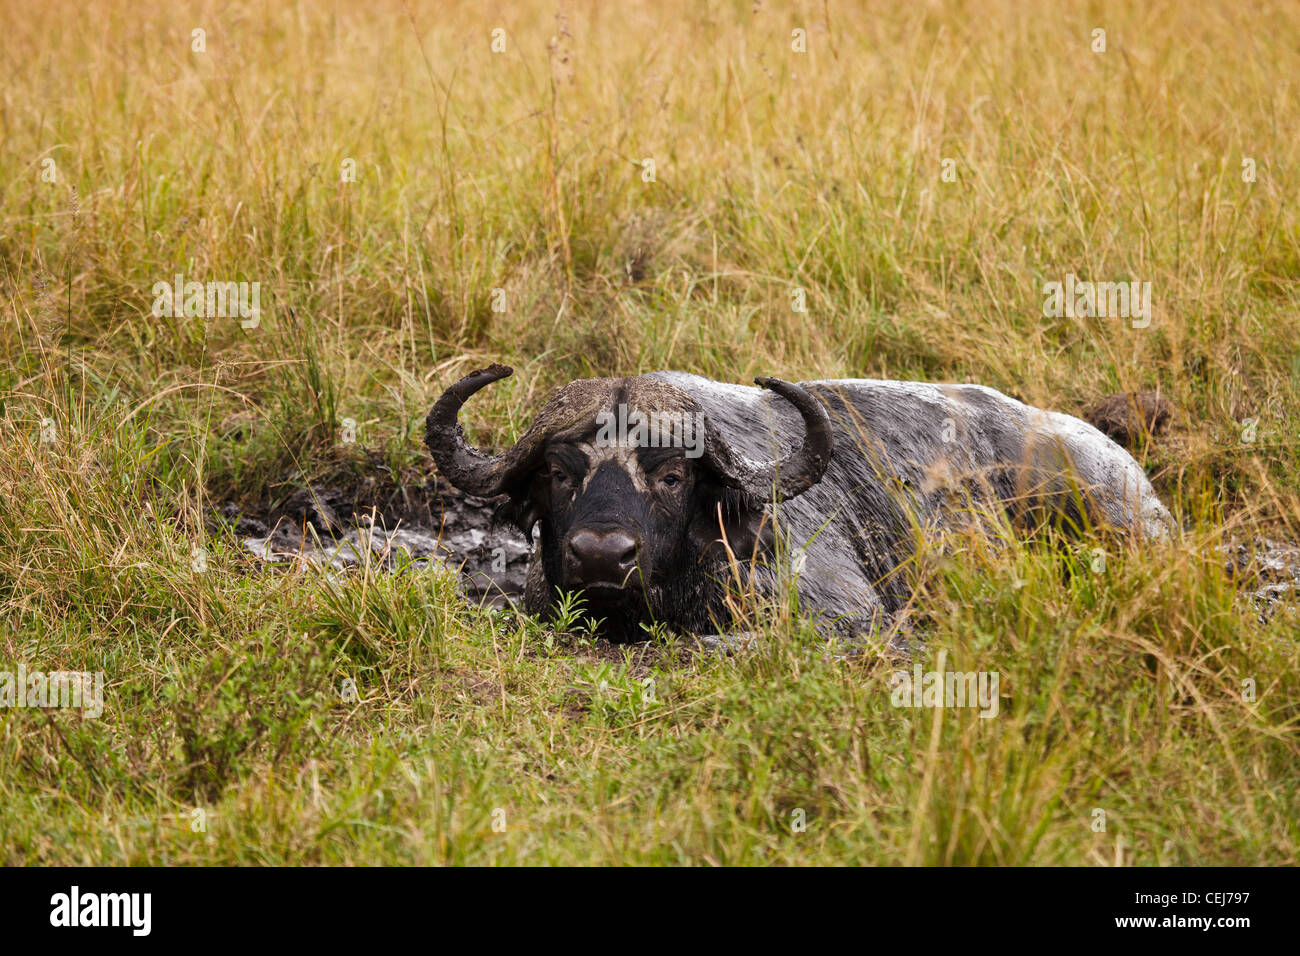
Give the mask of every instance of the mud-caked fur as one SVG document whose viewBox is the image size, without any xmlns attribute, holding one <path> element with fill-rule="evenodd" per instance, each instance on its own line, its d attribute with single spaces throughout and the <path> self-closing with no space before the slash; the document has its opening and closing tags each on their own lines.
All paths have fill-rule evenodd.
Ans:
<svg viewBox="0 0 1300 956">
<path fill-rule="evenodd" d="M 618 641 L 639 638 L 650 621 L 697 635 L 729 629 L 728 588 L 770 594 L 781 579 L 793 579 L 802 609 L 840 633 L 861 634 L 878 626 L 903 605 L 912 590 L 908 565 L 918 537 L 974 530 L 981 520 L 1005 518 L 1021 526 L 1051 519 L 1070 528 L 1088 524 L 1162 538 L 1173 524 L 1136 460 L 1102 433 L 1076 417 L 1033 408 L 984 386 L 846 379 L 799 382 L 829 415 L 834 448 L 812 487 L 766 498 L 735 479 L 736 462 L 791 462 L 813 419 L 769 389 L 720 383 L 688 373 L 666 371 L 632 378 L 577 380 L 554 393 L 520 441 L 504 455 L 465 465 L 493 478 L 490 490 L 510 496 L 501 514 L 537 541 L 524 602 L 531 614 L 548 615 L 566 584 L 563 548 L 574 527 L 627 532 L 639 542 L 637 579 L 620 591 L 588 594 L 588 612 L 605 620 L 604 634 Z M 634 410 L 702 414 L 717 451 L 691 459 L 679 448 L 600 445 L 597 416 L 622 404 Z M 430 413 L 430 447 L 440 464 L 451 461 L 446 416 L 437 431 Z"/>
</svg>

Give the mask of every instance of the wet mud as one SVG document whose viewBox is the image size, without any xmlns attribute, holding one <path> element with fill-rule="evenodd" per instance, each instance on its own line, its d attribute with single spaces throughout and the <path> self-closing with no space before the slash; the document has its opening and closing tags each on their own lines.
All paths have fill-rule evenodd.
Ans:
<svg viewBox="0 0 1300 956">
<path fill-rule="evenodd" d="M 467 496 L 431 474 L 417 473 L 394 476 L 381 467 L 359 480 L 342 475 L 338 481 L 322 481 L 252 505 L 226 504 L 210 513 L 209 526 L 231 529 L 254 559 L 287 566 L 299 561 L 341 572 L 369 563 L 394 572 L 419 569 L 438 563 L 459 571 L 468 600 L 502 606 L 517 602 L 523 594 L 532 550 L 516 528 L 493 521 L 500 500 Z M 1300 626 L 1300 545 L 1256 536 L 1219 547 L 1225 570 L 1264 624 L 1282 613 Z"/>
</svg>

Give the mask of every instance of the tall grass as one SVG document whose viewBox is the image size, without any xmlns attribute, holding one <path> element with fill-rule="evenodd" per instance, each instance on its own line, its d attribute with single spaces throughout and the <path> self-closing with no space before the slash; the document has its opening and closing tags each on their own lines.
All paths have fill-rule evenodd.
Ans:
<svg viewBox="0 0 1300 956">
<path fill-rule="evenodd" d="M 885 9 L 826 3 L 223 3 L 0 2 L 0 353 L 0 668 L 104 670 L 106 713 L 0 709 L 0 858 L 7 862 L 1296 863 L 1298 618 L 1283 608 L 1265 624 L 1225 575 L 1215 546 L 1259 534 L 1300 538 L 1297 161 L 1300 16 L 1293 5 L 936 3 Z M 214 502 L 251 502 L 328 473 L 345 417 L 391 467 L 423 466 L 421 420 L 440 388 L 488 359 L 514 363 L 518 374 L 474 399 L 466 424 L 484 444 L 512 441 L 550 387 L 577 376 L 681 368 L 720 378 L 862 376 L 980 382 L 1071 414 L 1116 390 L 1156 387 L 1182 411 L 1174 431 L 1138 453 L 1187 530 L 1169 552 L 1113 550 L 1096 573 L 1088 540 L 1066 553 L 1029 545 L 928 555 L 914 608 L 923 665 L 1001 674 L 1000 716 L 890 706 L 891 660 L 832 654 L 788 606 L 757 616 L 758 650 L 730 657 L 698 655 L 671 638 L 624 650 L 467 606 L 445 573 L 324 575 L 260 569 L 202 520 Z M 1065 277 L 1153 283 L 1155 320 L 1044 318 L 1043 283 Z M 263 321 L 151 315 L 153 284 L 185 279 L 261 283 Z"/>
</svg>

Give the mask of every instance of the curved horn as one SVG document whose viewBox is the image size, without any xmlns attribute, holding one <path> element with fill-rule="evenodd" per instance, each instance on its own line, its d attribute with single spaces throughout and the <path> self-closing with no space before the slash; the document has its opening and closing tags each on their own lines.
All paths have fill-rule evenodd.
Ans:
<svg viewBox="0 0 1300 956">
<path fill-rule="evenodd" d="M 782 501 L 800 495 L 820 481 L 830 461 L 834 443 L 830 419 L 820 401 L 803 387 L 780 379 L 760 377 L 755 379 L 756 384 L 781 396 L 796 408 L 804 422 L 805 434 L 785 457 L 774 463 L 759 463 L 733 451 L 706 421 L 708 449 L 713 465 L 732 486 L 739 488 L 758 501 Z"/>
<path fill-rule="evenodd" d="M 512 367 L 494 363 L 485 369 L 475 370 L 447 389 L 432 407 L 427 417 L 425 441 L 441 473 L 457 488 L 467 493 L 483 497 L 490 497 L 501 493 L 502 485 L 508 472 L 508 454 L 489 456 L 469 446 L 457 418 L 462 405 L 473 395 L 488 385 L 513 374 Z"/>
</svg>

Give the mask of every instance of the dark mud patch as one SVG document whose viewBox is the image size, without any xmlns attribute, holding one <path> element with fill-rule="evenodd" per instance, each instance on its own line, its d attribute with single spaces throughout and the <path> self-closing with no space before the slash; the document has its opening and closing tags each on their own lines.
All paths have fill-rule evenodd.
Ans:
<svg viewBox="0 0 1300 956">
<path fill-rule="evenodd" d="M 497 524 L 493 517 L 500 499 L 485 499 L 463 494 L 429 470 L 414 467 L 395 472 L 376 454 L 362 451 L 331 472 L 304 484 L 302 475 L 287 475 L 264 500 L 244 503 L 229 500 L 208 515 L 209 531 L 225 528 L 239 538 L 251 556 L 271 564 L 305 563 L 341 572 L 368 563 L 394 571 L 442 564 L 460 571 L 468 598 L 504 607 L 523 594 L 531 551 L 524 537 L 512 527 Z"/>
<path fill-rule="evenodd" d="M 656 668 L 688 664 L 701 649 L 707 650 L 708 646 L 690 638 L 666 643 L 653 642 L 617 643 L 569 633 L 556 633 L 552 648 L 571 658 L 591 664 L 627 665 L 629 675 L 638 680 L 651 677 Z M 547 656 L 550 651 L 538 648 L 528 652 L 531 657 L 539 658 Z"/>
<path fill-rule="evenodd" d="M 253 559 L 277 565 L 301 562 L 342 572 L 369 562 L 395 572 L 440 564 L 459 570 L 468 599 L 503 607 L 519 603 L 525 585 L 532 549 L 514 527 L 496 523 L 493 518 L 500 500 L 465 495 L 441 479 L 430 465 L 394 471 L 374 452 L 358 451 L 325 475 L 304 485 L 301 475 L 287 475 L 267 498 L 247 504 L 230 501 L 208 513 L 209 531 L 228 530 L 238 537 Z M 1300 544 L 1255 537 L 1219 547 L 1225 570 L 1265 624 L 1282 611 L 1300 624 Z M 576 654 L 615 663 L 623 663 L 625 646 L 567 636 L 565 647 Z M 639 643 L 633 670 L 648 672 L 664 649 Z M 684 661 L 699 645 L 720 652 L 736 649 L 717 637 L 686 643 L 677 650 Z"/>
<path fill-rule="evenodd" d="M 1144 390 L 1139 392 L 1114 394 L 1104 399 L 1096 405 L 1084 412 L 1083 418 L 1118 443 L 1131 450 L 1153 437 L 1162 433 L 1177 416 L 1177 409 L 1156 391 Z"/>
</svg>

